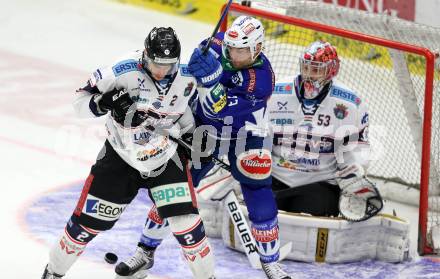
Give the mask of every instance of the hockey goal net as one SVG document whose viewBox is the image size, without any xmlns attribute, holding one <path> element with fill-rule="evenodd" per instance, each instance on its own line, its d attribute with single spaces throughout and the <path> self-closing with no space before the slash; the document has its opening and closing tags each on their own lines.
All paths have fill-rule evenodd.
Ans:
<svg viewBox="0 0 440 279">
<path fill-rule="evenodd" d="M 435 57 L 432 50 L 440 47 L 440 30 L 388 16 L 369 13 L 318 2 L 306 1 L 261 0 L 257 1 L 242 1 L 247 3 L 243 5 L 232 4 L 227 21 L 222 22 L 224 31 L 234 18 L 241 14 L 253 15 L 263 21 L 266 31 L 265 54 L 269 57 L 277 78 L 294 75 L 298 72 L 298 62 L 299 54 L 308 44 L 319 39 L 327 40 L 337 47 L 342 63 L 337 79 L 357 92 L 368 105 L 370 122 L 369 137 L 372 147 L 373 159 L 368 170 L 369 176 L 377 179 L 378 183 L 393 185 L 395 192 L 410 187 L 416 194 L 412 196 L 404 195 L 405 201 L 419 206 L 419 237 L 418 250 L 420 254 L 432 254 L 434 251 L 429 233 L 432 227 L 440 225 L 439 175 L 440 171 L 440 86 L 439 75 L 435 70 Z M 397 187 L 404 184 L 405 188 Z"/>
</svg>

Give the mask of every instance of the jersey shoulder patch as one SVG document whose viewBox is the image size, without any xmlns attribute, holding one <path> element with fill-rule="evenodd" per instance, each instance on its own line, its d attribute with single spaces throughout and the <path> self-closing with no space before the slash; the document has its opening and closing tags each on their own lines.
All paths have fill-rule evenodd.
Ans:
<svg viewBox="0 0 440 279">
<path fill-rule="evenodd" d="M 192 76 L 189 71 L 188 66 L 187 64 L 180 64 L 179 69 L 180 67 L 180 72 L 181 76 L 189 77 L 193 77 Z"/>
<path fill-rule="evenodd" d="M 357 106 L 359 106 L 361 103 L 362 102 L 360 98 L 355 94 L 351 91 L 345 88 L 337 86 L 332 86 L 330 94 L 331 97 L 335 97 L 352 103 Z"/>
<path fill-rule="evenodd" d="M 132 59 L 127 59 L 129 60 L 124 60 L 119 62 L 115 65 L 112 68 L 113 72 L 116 77 L 129 72 L 134 71 L 139 71 L 138 67 L 138 63 L 136 60 Z"/>
<path fill-rule="evenodd" d="M 273 94 L 292 94 L 293 92 L 293 83 L 291 82 L 286 82 L 284 83 L 276 83 L 274 87 L 274 91 Z"/>
</svg>

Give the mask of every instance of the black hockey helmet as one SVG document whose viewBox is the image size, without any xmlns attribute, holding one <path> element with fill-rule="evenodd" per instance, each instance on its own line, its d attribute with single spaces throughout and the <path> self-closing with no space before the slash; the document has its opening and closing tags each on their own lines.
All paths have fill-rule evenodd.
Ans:
<svg viewBox="0 0 440 279">
<path fill-rule="evenodd" d="M 153 63 L 159 65 L 171 65 L 170 75 L 176 72 L 179 64 L 181 51 L 181 47 L 180 42 L 173 28 L 169 27 L 168 28 L 162 27 L 154 27 L 150 32 L 146 38 L 144 43 L 145 49 L 142 60 L 142 65 L 144 69 L 148 70 L 148 64 Z"/>
</svg>

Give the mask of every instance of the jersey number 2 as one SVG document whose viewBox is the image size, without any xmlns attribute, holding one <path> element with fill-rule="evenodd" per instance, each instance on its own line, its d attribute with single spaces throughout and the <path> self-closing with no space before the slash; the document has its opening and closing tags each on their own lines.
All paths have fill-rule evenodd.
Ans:
<svg viewBox="0 0 440 279">
<path fill-rule="evenodd" d="M 174 106 L 176 101 L 178 97 L 179 96 L 175 95 L 172 97 L 172 101 L 171 99 L 169 106 Z"/>
</svg>

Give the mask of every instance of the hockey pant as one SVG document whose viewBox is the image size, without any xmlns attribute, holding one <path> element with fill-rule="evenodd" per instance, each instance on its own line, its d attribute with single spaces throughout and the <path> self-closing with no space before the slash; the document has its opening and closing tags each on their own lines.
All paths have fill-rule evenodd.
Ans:
<svg viewBox="0 0 440 279">
<path fill-rule="evenodd" d="M 204 232 L 204 228 L 198 213 L 195 197 L 189 174 L 188 164 L 183 151 L 179 149 L 176 153 L 177 159 L 169 160 L 162 174 L 154 177 L 142 177 L 139 172 L 123 161 L 107 141 L 96 162 L 91 168 L 91 172 L 85 183 L 77 205 L 59 240 L 53 246 L 50 252 L 49 269 L 53 272 L 61 275 L 65 274 L 83 252 L 86 246 L 99 232 L 111 229 L 117 221 L 127 206 L 137 194 L 140 188 L 147 188 L 150 196 L 159 209 L 158 212 L 163 218 L 167 218 L 171 228 L 186 254 L 191 270 L 195 270 L 194 263 L 202 262 L 204 274 L 213 274 L 214 264 L 211 248 Z M 183 195 L 168 196 L 166 200 L 172 203 L 164 205 L 161 193 L 168 194 L 174 191 L 180 191 Z M 180 166 L 187 166 L 186 170 L 178 167 L 177 160 L 181 162 Z M 193 271 L 197 278 L 205 278 L 197 275 L 197 271 Z"/>
</svg>

